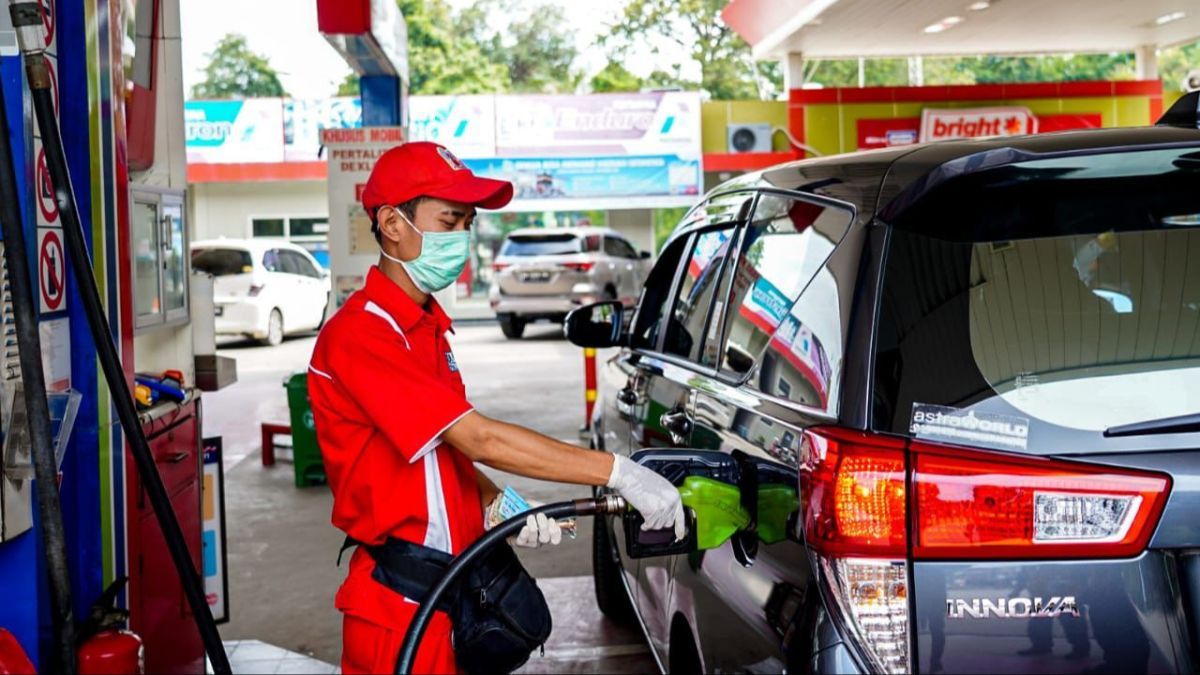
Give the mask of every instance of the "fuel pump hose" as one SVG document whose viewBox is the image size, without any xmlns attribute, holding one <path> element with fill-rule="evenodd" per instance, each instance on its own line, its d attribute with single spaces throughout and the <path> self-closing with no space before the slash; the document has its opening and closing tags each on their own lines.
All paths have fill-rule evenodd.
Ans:
<svg viewBox="0 0 1200 675">
<path fill-rule="evenodd" d="M 504 543 L 505 539 L 520 531 L 529 515 L 543 514 L 549 518 L 559 518 L 593 516 L 619 513 L 626 508 L 625 500 L 615 495 L 605 495 L 596 498 L 559 502 L 541 506 L 513 517 L 494 527 L 456 556 L 440 580 L 430 591 L 416 613 L 406 633 L 395 668 L 395 673 L 407 675 L 411 673 L 418 646 L 441 598 L 453 585 L 463 572 L 470 569 L 473 563 L 493 546 Z"/>
<path fill-rule="evenodd" d="M 205 649 L 216 675 L 229 675 L 231 671 L 226 653 L 206 599 L 202 580 L 195 566 L 141 426 L 98 291 L 72 186 L 55 109 L 48 68 L 42 47 L 40 9 L 39 3 L 20 0 L 9 0 L 13 24 L 16 29 L 56 200 L 62 220 L 67 256 L 102 369 L 146 494 L 158 522 Z"/>
<path fill-rule="evenodd" d="M 44 373 L 41 362 L 41 348 L 32 280 L 18 197 L 14 160 L 4 93 L 0 86 L 0 226 L 3 232 L 4 253 L 12 295 L 20 367 L 29 433 L 43 551 L 47 561 L 48 584 L 57 663 L 45 664 L 44 670 L 72 675 L 77 671 L 75 653 L 75 633 L 65 536 Z"/>
</svg>

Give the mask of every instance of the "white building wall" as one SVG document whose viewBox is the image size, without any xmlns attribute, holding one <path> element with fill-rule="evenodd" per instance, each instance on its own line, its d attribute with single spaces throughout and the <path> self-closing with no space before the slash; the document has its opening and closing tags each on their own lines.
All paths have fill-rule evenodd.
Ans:
<svg viewBox="0 0 1200 675">
<path fill-rule="evenodd" d="M 162 2 L 159 16 L 160 28 L 155 78 L 156 82 L 155 156 L 153 165 L 146 171 L 130 173 L 130 185 L 133 189 L 142 186 L 180 190 L 186 187 L 185 127 L 183 117 L 184 95 L 181 75 L 182 69 L 179 5 L 178 0 Z M 186 384 L 195 384 L 192 330 L 189 324 L 139 330 L 134 337 L 134 361 L 136 371 L 155 373 L 171 369 L 182 370 Z"/>
<path fill-rule="evenodd" d="M 327 189 L 325 180 L 317 181 L 280 181 L 245 183 L 197 183 L 191 185 L 190 195 L 194 217 L 193 241 L 218 237 L 247 238 L 252 236 L 252 218 L 295 217 L 328 217 Z"/>
</svg>

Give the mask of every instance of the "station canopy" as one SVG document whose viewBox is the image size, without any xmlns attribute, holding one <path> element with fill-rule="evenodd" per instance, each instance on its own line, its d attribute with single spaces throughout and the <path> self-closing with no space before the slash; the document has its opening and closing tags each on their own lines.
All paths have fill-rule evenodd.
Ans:
<svg viewBox="0 0 1200 675">
<path fill-rule="evenodd" d="M 756 59 L 781 58 L 790 53 L 800 53 L 805 59 L 931 55 L 1019 54 L 1133 51 L 1146 46 L 1164 47 L 1200 39 L 1200 2 L 1191 0 L 731 0 L 722 12 L 722 19 L 751 45 Z"/>
</svg>

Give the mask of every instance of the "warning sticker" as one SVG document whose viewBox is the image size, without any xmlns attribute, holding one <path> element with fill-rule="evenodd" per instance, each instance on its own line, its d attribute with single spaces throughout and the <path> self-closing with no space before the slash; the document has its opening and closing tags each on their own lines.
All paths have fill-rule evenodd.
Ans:
<svg viewBox="0 0 1200 675">
<path fill-rule="evenodd" d="M 38 228 L 38 269 L 41 313 L 46 313 L 59 311 L 65 308 L 64 302 L 65 292 L 65 258 L 60 230 L 47 228 Z"/>
<path fill-rule="evenodd" d="M 1026 450 L 1029 432 L 1029 420 L 1022 417 L 962 410 L 952 407 L 921 403 L 914 403 L 909 432 L 918 438 L 943 440 L 950 442 L 982 444 L 997 448 Z"/>
<path fill-rule="evenodd" d="M 55 4 L 54 0 L 39 0 L 38 7 L 45 33 L 44 38 L 44 47 L 48 50 L 52 51 L 56 41 L 56 20 Z"/>
<path fill-rule="evenodd" d="M 46 226 L 57 225 L 59 214 L 55 193 L 48 167 L 45 152 L 38 142 L 34 144 L 37 146 L 36 165 L 37 192 L 39 212 L 39 226 Z"/>
</svg>

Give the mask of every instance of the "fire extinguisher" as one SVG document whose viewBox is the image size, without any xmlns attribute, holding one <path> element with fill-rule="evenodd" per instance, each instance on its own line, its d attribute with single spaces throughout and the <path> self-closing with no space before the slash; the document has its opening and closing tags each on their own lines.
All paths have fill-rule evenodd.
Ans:
<svg viewBox="0 0 1200 675">
<path fill-rule="evenodd" d="M 36 672 L 34 666 L 13 634 L 6 629 L 0 627 L 0 675 L 24 675 Z"/>
<path fill-rule="evenodd" d="M 128 580 L 122 577 L 109 586 L 92 606 L 88 620 L 80 627 L 77 654 L 79 675 L 141 675 L 145 673 L 144 647 L 141 639 L 137 634 L 122 627 L 128 619 L 128 611 L 116 608 L 115 604 L 116 596 Z"/>
<path fill-rule="evenodd" d="M 84 639 L 78 649 L 78 674 L 83 675 L 142 675 L 144 671 L 144 649 L 140 637 L 131 631 L 122 629 L 106 629 Z"/>
</svg>

